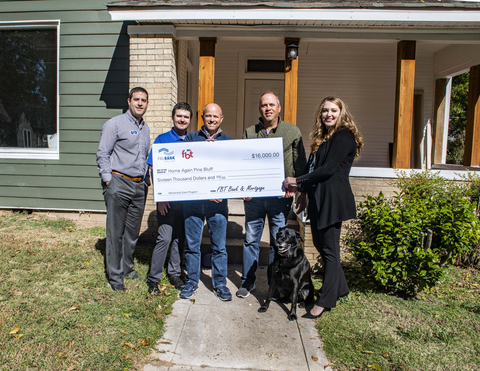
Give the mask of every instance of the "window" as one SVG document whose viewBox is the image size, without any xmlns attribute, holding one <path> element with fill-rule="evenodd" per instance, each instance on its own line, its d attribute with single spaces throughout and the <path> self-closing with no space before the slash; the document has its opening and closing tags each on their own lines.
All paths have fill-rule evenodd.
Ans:
<svg viewBox="0 0 480 371">
<path fill-rule="evenodd" d="M 31 140 L 31 131 L 29 130 L 23 130 L 23 140 L 22 147 L 26 147 L 27 148 L 32 147 Z"/>
<path fill-rule="evenodd" d="M 261 60 L 249 59 L 247 63 L 247 72 L 278 72 L 285 73 L 285 60 Z"/>
<path fill-rule="evenodd" d="M 29 23 L 21 22 L 0 22 L 0 89 L 0 158 L 13 158 L 58 159 L 58 57 L 59 21 Z"/>
<path fill-rule="evenodd" d="M 464 158 L 465 140 L 467 117 L 468 103 L 469 81 L 470 73 L 468 72 L 455 76 L 452 79 L 450 107 L 450 113 L 448 129 L 448 135 L 446 163 L 449 164 L 463 165 Z"/>
</svg>

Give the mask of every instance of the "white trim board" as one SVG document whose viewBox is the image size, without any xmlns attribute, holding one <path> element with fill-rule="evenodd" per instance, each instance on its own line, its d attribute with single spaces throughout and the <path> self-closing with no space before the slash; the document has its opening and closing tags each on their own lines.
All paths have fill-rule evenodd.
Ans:
<svg viewBox="0 0 480 371">
<path fill-rule="evenodd" d="M 46 160 L 60 160 L 59 151 L 59 145 L 56 149 L 46 149 L 34 148 L 28 149 L 21 147 L 0 148 L 0 159 L 23 159 Z"/>
<path fill-rule="evenodd" d="M 28 210 L 37 211 L 68 212 L 73 212 L 79 214 L 95 213 L 101 215 L 106 215 L 106 210 L 104 210 L 98 209 L 100 210 L 92 209 L 79 209 L 57 208 L 48 208 L 34 207 L 30 207 L 24 206 L 26 207 L 12 206 L 0 206 L 0 210 Z"/>
<path fill-rule="evenodd" d="M 386 168 L 352 167 L 349 176 L 352 177 L 381 178 L 398 178 L 395 172 L 396 170 L 392 168 Z M 466 175 L 469 173 L 475 173 L 475 171 L 468 171 L 446 170 L 429 170 L 433 173 L 435 173 L 446 179 L 451 180 L 463 180 L 457 175 Z M 398 170 L 406 172 L 407 174 L 423 172 L 425 170 L 415 169 L 398 169 Z"/>
<path fill-rule="evenodd" d="M 383 21 L 406 22 L 478 22 L 480 18 L 480 10 L 470 10 L 466 11 L 452 10 L 386 10 L 364 9 L 273 9 L 269 8 L 241 9 L 200 9 L 168 9 L 128 10 L 109 10 L 112 20 L 164 20 L 168 21 L 175 20 L 284 20 L 300 20 L 311 21 L 318 20 L 341 21 Z"/>
</svg>

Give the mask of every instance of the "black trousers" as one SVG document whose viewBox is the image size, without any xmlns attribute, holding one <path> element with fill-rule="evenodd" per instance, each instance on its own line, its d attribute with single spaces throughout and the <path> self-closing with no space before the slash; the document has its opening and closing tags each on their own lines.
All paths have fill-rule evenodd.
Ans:
<svg viewBox="0 0 480 371">
<path fill-rule="evenodd" d="M 313 241 L 316 248 L 319 252 L 322 258 L 324 266 L 323 280 L 323 284 L 318 294 L 316 305 L 326 308 L 334 308 L 339 297 L 348 295 L 349 291 L 345 276 L 340 261 L 340 238 L 342 221 L 328 227 L 321 229 L 317 229 L 315 220 L 311 224 Z"/>
</svg>

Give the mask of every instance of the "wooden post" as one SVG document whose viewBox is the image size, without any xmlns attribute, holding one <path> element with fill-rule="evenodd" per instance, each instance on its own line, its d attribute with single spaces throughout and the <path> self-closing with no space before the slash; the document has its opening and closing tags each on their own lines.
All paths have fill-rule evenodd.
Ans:
<svg viewBox="0 0 480 371">
<path fill-rule="evenodd" d="M 464 162 L 463 166 L 480 166 L 480 65 L 477 65 L 470 68 L 469 87 L 466 130 L 465 135 Z"/>
<path fill-rule="evenodd" d="M 438 164 L 444 163 L 444 158 L 443 149 L 445 144 L 444 139 L 445 130 L 448 130 L 448 126 L 445 121 L 446 115 L 446 111 L 448 108 L 446 104 L 447 96 L 447 89 L 448 79 L 443 78 L 435 81 L 434 121 L 433 126 L 433 163 Z"/>
<path fill-rule="evenodd" d="M 401 169 L 410 169 L 412 128 L 414 97 L 415 61 L 415 53 L 416 41 L 400 41 L 397 46 L 397 74 L 396 85 L 395 108 L 394 134 L 393 153 L 393 167 Z"/>
<path fill-rule="evenodd" d="M 198 128 L 199 129 L 204 125 L 201 117 L 205 105 L 214 102 L 214 85 L 215 63 L 215 50 L 216 38 L 200 38 L 199 76 L 198 110 L 197 116 Z"/>
<path fill-rule="evenodd" d="M 298 78 L 298 57 L 294 60 L 289 60 L 287 57 L 287 46 L 291 44 L 299 45 L 300 39 L 296 38 L 285 38 L 285 66 L 284 89 L 284 96 L 283 117 L 284 121 L 289 122 L 296 125 L 297 107 L 297 100 Z"/>
</svg>

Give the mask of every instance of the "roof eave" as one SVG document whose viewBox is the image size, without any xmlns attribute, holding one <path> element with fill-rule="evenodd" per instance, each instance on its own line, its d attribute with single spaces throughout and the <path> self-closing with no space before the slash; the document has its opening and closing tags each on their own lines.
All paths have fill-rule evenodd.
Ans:
<svg viewBox="0 0 480 371">
<path fill-rule="evenodd" d="M 338 21 L 365 21 L 422 22 L 430 22 L 434 23 L 445 22 L 478 23 L 480 19 L 480 9 L 468 11 L 444 9 L 440 10 L 424 9 L 375 9 L 353 8 L 308 9 L 304 8 L 288 9 L 256 8 L 254 12 L 249 8 L 168 8 L 123 8 L 114 8 L 109 8 L 109 12 L 113 20 L 132 21 L 144 21 L 148 20 L 171 21 L 217 20 L 228 21 L 255 20 L 290 21 L 296 20 L 309 21 L 327 20 Z"/>
</svg>

